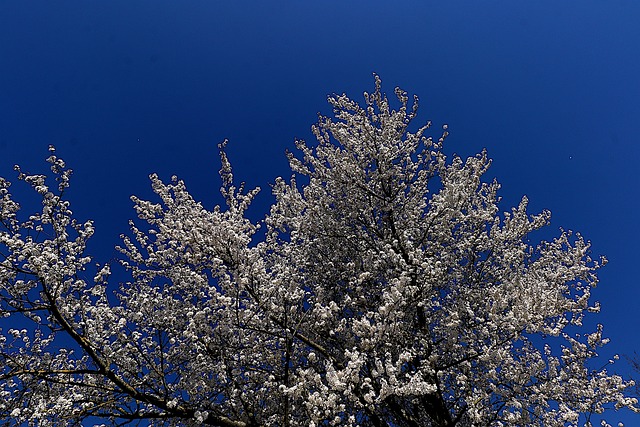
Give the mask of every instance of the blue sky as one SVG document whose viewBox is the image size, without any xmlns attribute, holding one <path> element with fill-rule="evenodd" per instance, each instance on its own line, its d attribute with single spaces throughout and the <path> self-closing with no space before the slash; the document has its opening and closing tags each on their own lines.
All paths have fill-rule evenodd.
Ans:
<svg viewBox="0 0 640 427">
<path fill-rule="evenodd" d="M 604 309 L 593 321 L 604 323 L 604 333 L 612 339 L 605 354 L 640 352 L 640 290 L 637 272 L 640 231 L 638 220 L 640 81 L 640 4 L 637 0 L 497 1 L 226 1 L 0 1 L 0 176 L 13 177 L 12 165 L 18 163 L 33 171 L 44 170 L 48 144 L 53 144 L 75 171 L 70 197 L 77 217 L 96 219 L 97 234 L 91 249 L 99 261 L 109 259 L 132 213 L 129 195 L 150 196 L 148 173 L 157 172 L 167 180 L 173 173 L 184 179 L 193 195 L 210 206 L 220 202 L 216 144 L 228 137 L 236 177 L 264 190 L 251 212 L 255 219 L 266 213 L 270 200 L 268 183 L 290 174 L 283 151 L 293 148 L 294 138 L 312 139 L 310 128 L 319 113 L 329 114 L 326 95 L 345 92 L 357 99 L 373 86 L 372 71 L 380 75 L 389 94 L 396 85 L 421 97 L 420 121 L 433 120 L 435 135 L 442 124 L 449 124 L 448 151 L 469 155 L 486 148 L 494 162 L 490 174 L 502 182 L 505 211 L 526 193 L 533 213 L 547 207 L 553 214 L 550 236 L 561 227 L 580 231 L 593 242 L 594 254 L 605 254 L 611 262 L 601 271 L 601 284 L 593 293 Z M 638 416 L 619 414 L 627 426 L 638 425 Z M 613 369 L 629 372 L 623 359 Z"/>
</svg>

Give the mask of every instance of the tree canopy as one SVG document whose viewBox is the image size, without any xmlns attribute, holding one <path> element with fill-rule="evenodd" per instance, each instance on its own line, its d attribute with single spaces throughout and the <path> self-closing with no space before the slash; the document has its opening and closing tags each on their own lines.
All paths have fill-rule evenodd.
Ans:
<svg viewBox="0 0 640 427">
<path fill-rule="evenodd" d="M 0 178 L 0 311 L 5 318 L 0 333 L 0 417 L 5 425 L 55 426 L 79 423 L 236 426 L 399 426 L 590 426 L 590 415 L 612 407 L 637 408 L 626 390 L 634 384 L 593 365 L 600 347 L 606 343 L 601 326 L 585 332 L 581 324 L 586 313 L 599 311 L 589 297 L 604 259 L 592 259 L 589 243 L 580 234 L 562 230 L 554 240 L 531 243 L 532 233 L 549 224 L 550 212 L 527 213 L 527 197 L 508 212 L 501 212 L 498 182 L 483 178 L 491 163 L 486 152 L 465 159 L 443 153 L 447 126 L 438 138 L 427 137 L 430 124 L 414 126 L 419 100 L 396 88 L 397 110 L 392 107 L 376 75 L 374 93 L 365 93 L 363 105 L 342 94 L 328 97 L 335 116 L 321 117 L 312 130 L 318 142 L 296 141 L 297 153 L 288 153 L 292 178 L 277 178 L 272 186 L 274 202 L 262 221 L 250 221 L 245 212 L 259 191 L 236 185 L 223 143 L 220 148 L 223 205 L 208 209 L 194 199 L 178 177 L 164 183 L 156 174 L 150 177 L 157 200 L 132 199 L 137 217 L 118 248 L 127 279 L 115 281 L 110 263 L 96 264 L 85 248 L 94 231 L 93 221 L 75 219 L 65 194 L 72 172 L 51 146 L 49 176 L 25 173 L 17 166 L 18 179 L 31 185 L 43 208 L 25 216 L 11 194 L 9 180 Z"/>
</svg>

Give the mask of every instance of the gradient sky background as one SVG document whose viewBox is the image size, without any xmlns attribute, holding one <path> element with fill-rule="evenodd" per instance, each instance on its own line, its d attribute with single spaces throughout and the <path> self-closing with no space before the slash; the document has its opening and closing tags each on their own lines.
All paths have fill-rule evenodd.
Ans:
<svg viewBox="0 0 640 427">
<path fill-rule="evenodd" d="M 372 71 L 378 73 L 388 94 L 396 85 L 421 97 L 420 122 L 432 120 L 434 136 L 445 122 L 450 129 L 447 151 L 469 156 L 486 147 L 494 162 L 490 174 L 503 184 L 504 211 L 516 204 L 524 193 L 529 197 L 531 214 L 548 207 L 553 214 L 549 237 L 561 227 L 580 231 L 593 242 L 594 254 L 605 254 L 611 262 L 601 271 L 601 285 L 593 292 L 603 311 L 588 322 L 602 322 L 611 341 L 603 355 L 640 353 L 640 305 L 638 197 L 640 149 L 640 4 L 637 0 L 495 1 L 178 1 L 0 1 L 0 176 L 15 177 L 12 167 L 17 162 L 30 171 L 46 171 L 47 146 L 52 143 L 75 172 L 69 196 L 78 219 L 95 219 L 97 232 L 90 250 L 102 262 L 115 255 L 113 247 L 133 216 L 129 195 L 150 196 L 148 174 L 156 171 L 166 180 L 174 173 L 185 180 L 192 194 L 209 206 L 221 203 L 216 144 L 228 137 L 236 178 L 264 189 L 250 213 L 256 220 L 266 213 L 271 200 L 268 184 L 278 176 L 290 176 L 284 152 L 296 138 L 312 139 L 310 129 L 319 112 L 330 115 L 326 95 L 345 92 L 358 100 L 373 87 Z M 611 421 L 640 426 L 640 415 L 620 412 Z M 629 375 L 629 365 L 622 359 L 611 369 Z M 19 200 L 26 186 L 14 185 Z"/>
</svg>

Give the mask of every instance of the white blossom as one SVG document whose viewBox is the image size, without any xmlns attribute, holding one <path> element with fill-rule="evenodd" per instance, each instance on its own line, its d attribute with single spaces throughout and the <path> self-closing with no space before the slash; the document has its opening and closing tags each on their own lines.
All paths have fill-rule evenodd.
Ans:
<svg viewBox="0 0 640 427">
<path fill-rule="evenodd" d="M 96 418 L 115 425 L 145 419 L 152 425 L 279 426 L 588 426 L 588 416 L 609 408 L 638 410 L 629 390 L 633 383 L 594 365 L 600 348 L 608 342 L 602 326 L 586 331 L 582 319 L 599 311 L 599 304 L 589 301 L 605 258 L 592 259 L 590 243 L 578 233 L 563 230 L 551 241 L 531 243 L 532 233 L 548 225 L 551 213 L 529 214 L 527 197 L 503 214 L 497 182 L 483 178 L 491 163 L 485 151 L 471 157 L 445 156 L 443 148 L 449 127 L 437 138 L 426 136 L 430 123 L 415 128 L 418 101 L 396 88 L 397 110 L 382 92 L 380 80 L 376 75 L 374 93 L 366 93 L 364 106 L 341 94 L 328 97 L 335 117 L 321 117 L 312 130 L 318 143 L 295 142 L 299 153 L 288 153 L 292 178 L 277 178 L 272 187 L 274 201 L 263 221 L 254 224 L 245 213 L 260 189 L 247 190 L 235 182 L 223 142 L 220 148 L 223 205 L 208 209 L 195 200 L 175 175 L 167 184 L 153 173 L 149 180 L 158 200 L 131 198 L 137 218 L 122 237 L 120 265 L 95 264 L 85 249 L 94 232 L 94 222 L 75 219 L 65 192 L 72 174 L 51 146 L 48 160 L 52 176 L 25 173 L 17 165 L 18 179 L 30 186 L 43 209 L 26 215 L 12 198 L 9 181 L 0 177 L 0 314 L 29 322 L 29 328 L 0 330 L 0 418 L 8 425 L 77 425 Z M 112 269 L 127 270 L 124 284 L 112 279 Z"/>
</svg>

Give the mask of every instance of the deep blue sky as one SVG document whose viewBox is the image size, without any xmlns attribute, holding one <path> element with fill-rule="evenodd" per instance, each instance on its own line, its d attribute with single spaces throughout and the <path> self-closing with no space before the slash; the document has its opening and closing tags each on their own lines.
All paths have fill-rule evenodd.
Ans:
<svg viewBox="0 0 640 427">
<path fill-rule="evenodd" d="M 448 151 L 469 155 L 486 148 L 495 162 L 490 173 L 502 182 L 505 211 L 525 193 L 530 199 L 532 213 L 548 207 L 553 213 L 552 232 L 562 227 L 580 231 L 593 242 L 594 254 L 605 254 L 611 262 L 601 271 L 601 284 L 593 293 L 603 304 L 602 314 L 595 317 L 612 341 L 605 354 L 640 352 L 640 317 L 638 196 L 640 147 L 640 3 L 636 0 L 434 1 L 112 1 L 0 1 L 0 176 L 13 177 L 12 164 L 19 163 L 32 171 L 46 170 L 47 145 L 53 144 L 76 172 L 70 196 L 79 219 L 96 219 L 97 233 L 92 250 L 99 260 L 113 256 L 112 248 L 132 215 L 130 194 L 149 196 L 148 173 L 157 172 L 167 180 L 173 173 L 184 179 L 194 196 L 209 205 L 220 202 L 216 144 L 227 137 L 237 178 L 265 189 L 252 213 L 256 219 L 266 212 L 270 201 L 268 183 L 289 173 L 283 151 L 293 148 L 294 137 L 311 139 L 310 127 L 319 112 L 327 114 L 326 94 L 346 92 L 356 99 L 373 87 L 372 71 L 379 73 L 389 94 L 396 85 L 421 97 L 421 121 L 433 120 L 435 135 L 443 123 L 449 124 Z M 627 426 L 637 425 L 640 417 L 620 413 Z M 613 369 L 629 372 L 623 360 Z"/>
</svg>

